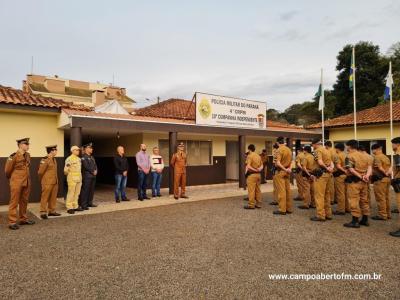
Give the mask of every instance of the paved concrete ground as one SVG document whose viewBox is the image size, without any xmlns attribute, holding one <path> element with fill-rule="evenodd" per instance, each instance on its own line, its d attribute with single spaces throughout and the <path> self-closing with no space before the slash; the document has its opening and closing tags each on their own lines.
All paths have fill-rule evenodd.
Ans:
<svg viewBox="0 0 400 300">
<path fill-rule="evenodd" d="M 96 186 L 94 202 L 99 207 L 78 213 L 80 215 L 97 214 L 102 213 L 123 210 L 147 208 L 151 207 L 177 204 L 181 202 L 189 202 L 223 198 L 241 196 L 247 195 L 247 191 L 238 187 L 238 183 L 227 183 L 225 184 L 219 184 L 196 186 L 191 186 L 187 187 L 187 194 L 190 199 L 180 199 L 176 201 L 173 196 L 168 194 L 168 189 L 161 189 L 162 197 L 153 198 L 149 201 L 132 201 L 117 203 L 115 203 L 113 186 L 101 185 Z M 57 211 L 63 214 L 61 217 L 76 217 L 78 214 L 71 215 L 66 213 L 65 200 L 60 197 L 57 204 Z M 40 217 L 40 204 L 36 202 L 37 203 L 30 203 L 28 208 L 35 216 Z M 127 193 L 128 199 L 137 200 L 137 190 L 132 188 L 128 188 Z M 261 184 L 261 191 L 265 193 L 268 192 L 272 192 L 273 188 L 272 183 Z M 0 206 L 0 211 L 8 211 L 8 206 Z M 147 193 L 150 198 L 151 195 L 151 190 L 148 190 Z"/>
<path fill-rule="evenodd" d="M 5 214 L 1 212 L 0 243 L 0 299 L 119 299 L 138 298 L 155 299 L 164 298 L 187 299 L 291 299 L 295 298 L 334 299 L 400 299 L 400 240 L 389 236 L 388 231 L 398 227 L 398 214 L 389 222 L 371 221 L 371 228 L 346 229 L 342 225 L 350 216 L 336 217 L 333 221 L 317 224 L 308 220 L 314 211 L 295 210 L 295 214 L 284 216 L 272 216 L 273 207 L 266 205 L 260 210 L 242 210 L 242 197 L 232 198 L 185 203 L 174 205 L 47 220 L 14 232 L 5 228 Z M 267 275 L 277 273 L 321 273 L 382 273 L 382 281 L 272 281 Z M 265 194 L 264 199 L 271 198 L 271 194 Z"/>
</svg>

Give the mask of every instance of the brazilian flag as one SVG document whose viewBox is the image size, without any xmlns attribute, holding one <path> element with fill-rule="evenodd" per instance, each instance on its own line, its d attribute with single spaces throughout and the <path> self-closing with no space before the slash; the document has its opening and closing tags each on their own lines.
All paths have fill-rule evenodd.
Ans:
<svg viewBox="0 0 400 300">
<path fill-rule="evenodd" d="M 355 57 L 354 48 L 353 46 L 351 61 L 350 73 L 349 78 L 349 89 L 352 90 L 353 90 L 354 83 L 355 77 L 355 62 L 354 55 Z"/>
</svg>

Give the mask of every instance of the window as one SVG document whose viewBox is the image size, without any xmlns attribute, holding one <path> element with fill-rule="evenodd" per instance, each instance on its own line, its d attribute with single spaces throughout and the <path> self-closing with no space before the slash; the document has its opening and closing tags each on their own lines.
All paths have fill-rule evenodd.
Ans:
<svg viewBox="0 0 400 300">
<path fill-rule="evenodd" d="M 167 166 L 169 165 L 169 141 L 167 140 L 159 140 L 159 145 L 160 155 L 163 157 L 164 165 Z"/>
<path fill-rule="evenodd" d="M 181 139 L 178 143 L 182 142 L 185 144 L 186 154 L 187 152 L 188 165 L 212 165 L 212 141 L 202 141 L 184 140 L 183 142 Z M 169 164 L 169 140 L 159 140 L 160 155 L 162 155 L 164 159 L 164 162 L 166 165 Z"/>
</svg>

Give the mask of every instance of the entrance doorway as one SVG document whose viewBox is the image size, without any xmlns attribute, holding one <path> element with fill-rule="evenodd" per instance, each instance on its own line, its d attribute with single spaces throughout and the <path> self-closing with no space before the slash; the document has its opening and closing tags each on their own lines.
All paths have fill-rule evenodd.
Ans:
<svg viewBox="0 0 400 300">
<path fill-rule="evenodd" d="M 229 180 L 235 180 L 235 181 L 239 180 L 239 149 L 238 142 L 236 141 L 226 141 L 226 179 Z"/>
</svg>

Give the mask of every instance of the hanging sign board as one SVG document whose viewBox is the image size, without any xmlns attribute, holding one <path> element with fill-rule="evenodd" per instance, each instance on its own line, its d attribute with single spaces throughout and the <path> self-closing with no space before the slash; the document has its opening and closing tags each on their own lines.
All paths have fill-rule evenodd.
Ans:
<svg viewBox="0 0 400 300">
<path fill-rule="evenodd" d="M 203 125 L 238 128 L 259 129 L 266 129 L 266 103 L 262 102 L 243 99 L 195 92 L 196 110 L 196 125 Z"/>
</svg>

